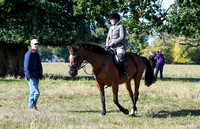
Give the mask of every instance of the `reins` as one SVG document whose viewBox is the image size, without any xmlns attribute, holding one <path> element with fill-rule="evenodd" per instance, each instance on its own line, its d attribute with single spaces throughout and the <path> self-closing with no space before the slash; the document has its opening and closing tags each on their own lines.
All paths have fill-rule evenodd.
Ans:
<svg viewBox="0 0 200 129">
<path fill-rule="evenodd" d="M 93 75 L 93 74 L 89 74 L 86 70 L 86 65 L 91 62 L 95 59 L 100 56 L 99 53 L 98 55 L 86 63 L 85 63 L 77 69 L 82 69 L 83 67 L 84 72 L 88 75 Z M 94 73 L 96 76 L 97 78 L 98 74 L 105 64 L 106 60 L 108 56 L 109 55 L 106 55 L 102 64 L 101 65 L 101 66 L 96 73 L 94 70 Z"/>
<path fill-rule="evenodd" d="M 89 63 L 93 61 L 95 59 L 100 56 L 99 53 L 98 55 L 89 61 L 81 65 L 78 69 L 82 69 L 84 67 Z"/>
<path fill-rule="evenodd" d="M 102 64 L 101 65 L 101 66 L 97 72 L 94 71 L 94 73 L 96 76 L 96 78 L 98 78 L 98 74 L 105 64 L 106 60 L 108 56 L 109 55 L 106 55 Z"/>
<path fill-rule="evenodd" d="M 89 61 L 88 61 L 84 63 L 78 68 L 79 70 L 83 68 L 84 72 L 88 75 L 92 75 L 94 74 L 89 74 L 86 70 L 86 65 L 94 60 L 101 55 L 99 55 L 98 53 L 98 55 Z"/>
</svg>

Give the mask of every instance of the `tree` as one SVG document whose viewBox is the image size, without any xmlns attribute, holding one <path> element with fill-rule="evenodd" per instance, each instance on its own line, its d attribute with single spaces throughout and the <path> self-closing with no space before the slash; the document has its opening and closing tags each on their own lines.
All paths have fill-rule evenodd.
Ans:
<svg viewBox="0 0 200 129">
<path fill-rule="evenodd" d="M 32 38 L 37 38 L 40 42 L 41 45 L 59 46 L 64 46 L 73 44 L 74 42 L 83 41 L 87 41 L 99 43 L 105 42 L 105 38 L 108 28 L 107 24 L 109 15 L 113 12 L 119 12 L 122 17 L 120 22 L 125 26 L 129 34 L 138 35 L 137 37 L 142 34 L 148 35 L 157 32 L 161 34 L 165 32 L 175 33 L 174 29 L 180 34 L 179 32 L 191 38 L 195 33 L 199 38 L 199 4 L 198 0 L 184 0 L 183 4 L 180 0 L 176 0 L 175 4 L 168 10 L 162 9 L 162 1 L 158 0 L 92 0 L 88 1 L 84 0 L 62 0 L 58 1 L 54 0 L 33 0 L 35 1 L 27 0 L 2 0 L 0 7 L 0 43 L 5 46 L 3 59 L 0 59 L 0 62 L 5 62 L 0 67 L 0 69 L 4 69 L 4 72 L 0 76 L 10 74 L 8 68 L 6 69 L 5 65 L 10 66 L 20 61 L 17 59 L 23 60 L 23 56 L 17 58 L 12 54 L 8 54 L 10 57 L 5 58 L 6 53 L 10 52 L 11 47 L 20 48 L 24 50 L 27 49 L 27 46 Z M 184 19 L 180 21 L 176 18 L 181 18 L 182 15 Z M 24 55 L 24 51 L 21 51 L 19 55 Z M 19 64 L 21 69 L 23 69 L 23 65 Z M 10 58 L 15 59 L 9 62 Z M 13 71 L 17 76 L 19 74 Z M 183 14 L 186 10 L 187 14 Z M 17 68 L 15 71 L 19 71 Z"/>
<path fill-rule="evenodd" d="M 152 51 L 156 54 L 159 49 L 162 49 L 162 52 L 165 58 L 165 62 L 167 63 L 171 63 L 173 62 L 172 51 L 173 46 L 172 41 L 171 39 L 165 41 L 162 39 L 158 37 L 158 39 L 157 37 L 153 43 L 153 46 L 149 46 L 145 49 L 143 50 L 144 54 L 142 54 L 146 57 L 149 57 L 149 52 Z"/>
<path fill-rule="evenodd" d="M 173 58 L 173 62 L 176 63 L 183 63 L 181 64 L 191 63 L 190 57 L 189 59 L 188 56 L 188 51 L 185 50 L 189 50 L 188 49 L 178 44 L 174 44 L 173 51 L 172 49 L 173 54 L 172 52 Z"/>
<path fill-rule="evenodd" d="M 32 38 L 37 38 L 40 42 L 41 46 L 42 45 L 62 46 L 70 44 L 74 42 L 83 40 L 85 41 L 89 41 L 93 39 L 90 30 L 90 25 L 86 19 L 84 15 L 78 15 L 74 16 L 73 6 L 74 2 L 66 0 L 60 1 L 47 0 L 45 1 L 37 0 L 33 1 L 27 0 L 16 0 L 14 1 L 10 0 L 6 0 L 4 4 L 0 7 L 0 40 L 1 46 L 1 57 L 0 62 L 2 62 L 0 66 L 0 76 L 13 75 L 17 76 L 18 75 L 23 76 L 23 61 L 24 55 L 27 50 L 27 46 Z M 19 53 L 12 54 L 11 52 L 18 50 Z M 18 49 L 23 49 L 19 51 Z"/>
<path fill-rule="evenodd" d="M 57 47 L 53 48 L 53 54 L 58 57 L 62 60 L 64 60 L 66 62 L 70 61 L 69 60 L 69 52 L 67 48 L 68 47 Z"/>
<path fill-rule="evenodd" d="M 73 16 L 73 2 L 68 2 L 68 0 L 64 1 L 56 2 L 49 0 L 44 1 L 38 0 L 33 1 L 27 0 L 18 0 L 14 1 L 10 0 L 6 0 L 5 4 L 1 8 L 1 12 L 0 17 L 2 22 L 1 26 L 0 37 L 0 41 L 3 41 L 7 43 L 24 43 L 29 44 L 31 38 L 37 38 L 42 45 L 46 45 L 61 46 L 69 44 L 73 42 L 83 40 L 89 40 L 92 36 L 90 32 L 90 25 L 85 20 L 85 15 L 81 15 Z M 23 6 L 23 8 L 20 7 Z"/>
<path fill-rule="evenodd" d="M 200 56 L 197 54 L 200 53 L 200 48 L 198 47 L 192 47 L 187 45 L 182 45 L 174 42 L 178 42 L 178 41 L 183 38 L 181 36 L 179 40 L 179 38 L 170 38 L 163 40 L 165 39 L 158 38 L 153 42 L 153 46 L 149 46 L 142 51 L 144 52 L 143 56 L 147 57 L 149 56 L 149 52 L 152 51 L 156 53 L 158 49 L 162 48 L 161 49 L 166 61 L 166 63 L 170 63 L 187 64 L 199 64 L 200 62 Z M 183 44 L 185 44 L 186 43 L 182 41 Z M 169 37 L 169 35 L 165 36 L 168 37 Z"/>
<path fill-rule="evenodd" d="M 165 31 L 170 34 L 172 35 L 176 35 L 177 37 L 182 36 L 192 39 L 192 43 L 191 41 L 186 43 L 187 45 L 192 46 L 200 46 L 200 32 L 199 34 L 200 28 L 200 1 L 198 0 L 175 0 L 175 1 L 167 11 L 166 24 L 163 26 Z"/>
<path fill-rule="evenodd" d="M 192 47 L 189 45 L 182 45 L 184 44 L 188 44 L 189 41 L 187 40 L 183 40 L 187 38 L 184 37 L 179 37 L 177 38 L 172 39 L 173 43 L 174 42 L 172 49 L 173 62 L 176 63 L 188 64 L 192 63 L 195 64 L 199 64 L 200 62 L 200 58 L 198 54 L 200 51 L 200 47 Z"/>
<path fill-rule="evenodd" d="M 143 52 L 142 50 L 146 48 L 148 45 L 147 40 L 147 36 L 146 38 L 144 34 L 139 35 L 140 38 L 138 38 L 138 35 L 132 35 L 134 34 L 130 35 L 129 35 L 127 43 L 127 45 L 126 45 L 128 49 L 127 51 L 133 52 L 139 55 L 140 55 L 144 54 L 141 52 Z"/>
<path fill-rule="evenodd" d="M 50 47 L 51 46 L 39 46 L 39 49 L 38 49 L 40 57 L 42 61 L 45 61 L 45 59 L 51 60 L 53 55 L 52 50 Z"/>
<path fill-rule="evenodd" d="M 146 17 L 151 20 L 155 22 L 159 21 L 154 19 L 158 19 L 157 15 L 154 15 L 154 9 L 159 13 L 160 4 L 155 2 L 160 0 L 135 1 L 117 0 L 103 0 L 105 1 L 97 0 L 90 1 L 80 0 L 64 0 L 60 1 L 52 0 L 37 0 L 33 1 L 27 0 L 5 0 L 1 3 L 0 14 L 0 41 L 1 45 L 6 46 L 2 52 L 2 57 L 0 60 L 5 65 L 1 65 L 0 68 L 3 71 L 0 76 L 4 76 L 11 73 L 10 70 L 15 75 L 22 75 L 22 72 L 15 72 L 18 71 L 23 71 L 23 63 L 18 64 L 16 63 L 23 61 L 23 56 L 26 52 L 22 50 L 20 54 L 5 54 L 10 52 L 11 50 L 16 48 L 27 49 L 27 46 L 32 38 L 37 38 L 40 42 L 41 45 L 59 46 L 64 46 L 72 44 L 78 41 L 89 41 L 102 42 L 107 33 L 104 29 L 108 30 L 106 24 L 105 24 L 111 12 L 116 11 L 123 14 L 122 23 L 127 27 L 129 32 L 136 32 L 133 30 L 138 30 L 137 32 L 144 31 L 140 29 L 134 29 L 140 27 L 141 23 L 138 19 L 147 12 Z M 5 66 L 11 66 L 11 64 L 16 64 L 20 69 L 8 70 L 12 68 Z M 103 29 L 100 35 L 95 34 L 99 27 Z M 145 31 L 145 25 L 143 21 L 143 28 Z M 152 4 L 154 8 L 149 8 Z M 132 22 L 135 26 L 130 26 Z M 16 56 L 20 55 L 17 59 Z M 130 17 L 128 15 L 130 11 Z M 127 23 L 126 20 L 130 20 Z M 10 55 L 7 57 L 4 55 Z"/>
</svg>

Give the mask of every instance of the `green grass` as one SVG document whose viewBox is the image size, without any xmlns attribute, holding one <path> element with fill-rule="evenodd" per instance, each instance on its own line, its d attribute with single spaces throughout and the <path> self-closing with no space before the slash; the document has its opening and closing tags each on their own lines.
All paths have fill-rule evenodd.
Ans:
<svg viewBox="0 0 200 129">
<path fill-rule="evenodd" d="M 80 70 L 77 77 L 73 78 L 68 75 L 68 63 L 43 63 L 45 79 L 41 80 L 39 85 L 41 94 L 38 103 L 39 111 L 29 111 L 28 107 L 29 87 L 28 82 L 24 79 L 16 79 L 12 77 L 7 77 L 0 80 L 0 128 L 39 128 L 83 128 L 158 128 L 156 129 L 165 128 L 200 128 L 200 65 L 165 65 L 164 70 L 164 80 L 159 80 L 150 87 L 143 86 L 145 81 L 141 80 L 140 95 L 137 104 L 138 112 L 136 117 L 130 117 L 121 113 L 112 101 L 112 89 L 108 88 L 105 90 L 106 94 L 106 103 L 107 113 L 105 117 L 100 116 L 102 110 L 99 92 L 91 75 L 86 75 L 83 70 Z M 120 85 L 119 94 L 119 101 L 121 105 L 130 110 L 132 106 L 131 101 L 125 88 L 124 85 Z M 89 64 L 87 67 L 87 72 L 91 74 L 91 68 Z"/>
</svg>

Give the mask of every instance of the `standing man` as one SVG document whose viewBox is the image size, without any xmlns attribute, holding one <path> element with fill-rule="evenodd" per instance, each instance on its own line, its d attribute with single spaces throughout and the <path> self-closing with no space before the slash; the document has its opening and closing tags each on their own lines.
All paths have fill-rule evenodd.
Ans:
<svg viewBox="0 0 200 129">
<path fill-rule="evenodd" d="M 157 54 L 154 59 L 155 59 L 156 63 L 156 72 L 155 76 L 157 80 L 157 76 L 159 70 L 160 72 L 160 79 L 163 79 L 163 67 L 165 63 L 165 59 L 162 53 L 162 51 L 163 50 L 159 49 Z"/>
<path fill-rule="evenodd" d="M 39 42 L 38 41 L 37 39 L 32 39 L 30 44 L 31 46 L 30 50 L 27 51 L 25 55 L 24 62 L 24 70 L 25 76 L 29 83 L 30 88 L 29 105 L 29 109 L 31 109 L 38 110 L 36 106 L 38 98 L 39 98 L 40 92 L 38 87 L 39 81 L 40 78 L 41 80 L 43 73 L 43 71 L 41 61 L 39 55 L 37 51 Z"/>
<path fill-rule="evenodd" d="M 126 80 L 127 78 L 128 80 L 129 76 L 126 70 L 127 64 L 126 66 L 127 62 L 126 64 L 124 57 L 126 50 L 124 40 L 126 35 L 126 31 L 124 26 L 120 24 L 119 25 L 120 15 L 117 13 L 112 13 L 109 18 L 110 20 L 111 25 L 112 25 L 109 29 L 109 30 L 106 40 L 106 47 L 114 50 L 116 54 L 115 58 L 116 57 L 117 57 L 116 60 L 119 66 L 120 65 L 122 67 L 123 71 L 123 75 Z"/>
</svg>

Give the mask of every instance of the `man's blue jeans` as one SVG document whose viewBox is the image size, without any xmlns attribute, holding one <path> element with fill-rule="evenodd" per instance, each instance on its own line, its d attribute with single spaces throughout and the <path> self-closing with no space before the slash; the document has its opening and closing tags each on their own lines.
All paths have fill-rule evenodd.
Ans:
<svg viewBox="0 0 200 129">
<path fill-rule="evenodd" d="M 160 79 L 163 79 L 163 65 L 156 65 L 156 72 L 155 76 L 157 80 L 157 77 L 159 70 L 160 72 Z"/>
<path fill-rule="evenodd" d="M 30 90 L 29 103 L 29 109 L 34 108 L 32 107 L 36 107 L 37 101 L 39 97 L 40 93 L 38 86 L 39 82 L 39 79 L 31 78 L 33 79 L 29 79 Z"/>
</svg>

